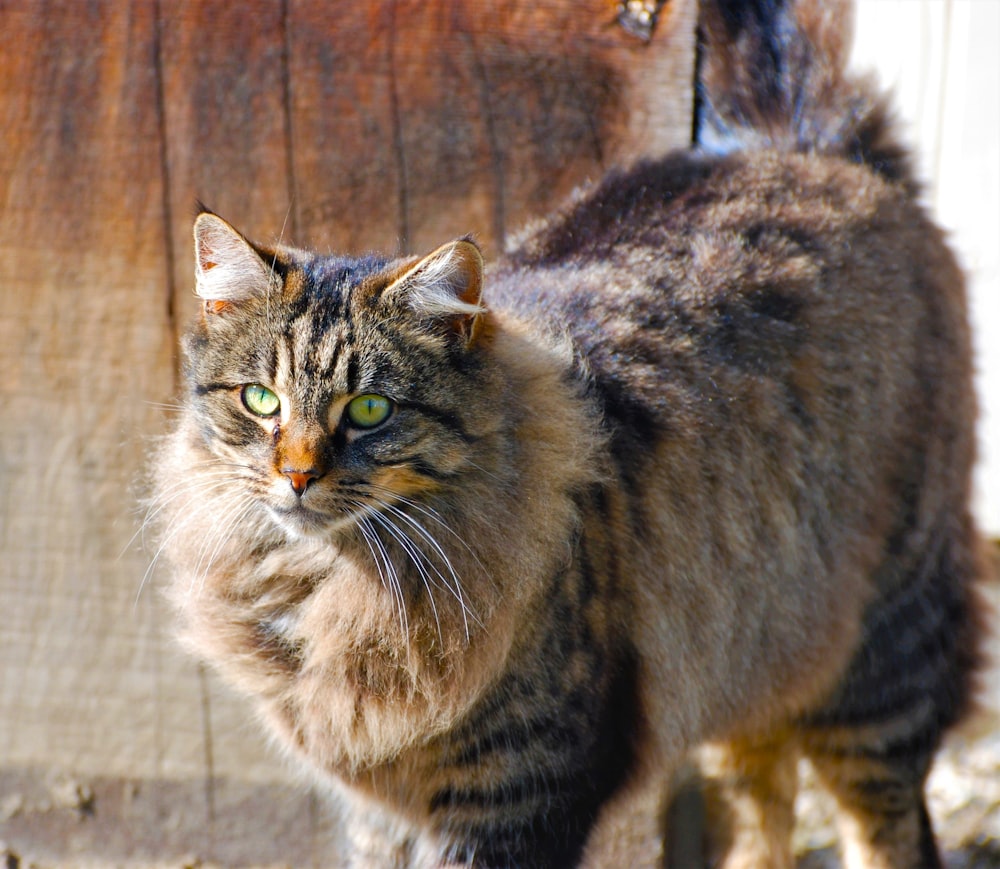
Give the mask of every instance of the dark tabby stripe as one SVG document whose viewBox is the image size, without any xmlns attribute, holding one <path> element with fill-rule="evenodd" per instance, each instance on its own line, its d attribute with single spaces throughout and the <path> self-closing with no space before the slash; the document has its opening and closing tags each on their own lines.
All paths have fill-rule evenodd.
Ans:
<svg viewBox="0 0 1000 869">
<path fill-rule="evenodd" d="M 390 459 L 382 460 L 373 457 L 369 457 L 370 464 L 380 467 L 397 468 L 405 467 L 415 471 L 421 475 L 437 482 L 444 482 L 456 476 L 460 471 L 449 472 L 441 470 L 430 464 L 430 460 L 421 453 L 395 456 Z"/>
<path fill-rule="evenodd" d="M 477 734 L 469 744 L 448 758 L 445 762 L 458 766 L 479 764 L 493 754 L 500 752 L 512 755 L 526 753 L 527 749 L 539 745 L 547 750 L 580 738 L 577 730 L 565 724 L 555 714 L 543 713 L 521 722 L 504 721 L 502 725 L 491 729 L 487 727 L 483 732 Z"/>
<path fill-rule="evenodd" d="M 595 707 L 596 695 L 577 691 L 566 685 L 507 678 L 464 725 L 447 740 L 440 765 L 451 781 L 432 795 L 429 808 L 441 829 L 459 843 L 457 853 L 475 854 L 475 866 L 519 866 L 555 867 L 574 866 L 600 803 L 628 773 L 632 759 L 632 732 L 630 727 L 635 705 L 635 669 L 626 658 L 614 672 L 604 704 Z M 493 772 L 489 784 L 460 784 L 465 779 L 482 768 L 483 761 L 504 772 Z M 552 708 L 553 691 L 562 693 L 566 711 L 557 714 Z M 549 653 L 549 660 L 565 660 L 562 653 Z"/>
<path fill-rule="evenodd" d="M 432 405 L 425 402 L 408 400 L 399 402 L 400 408 L 411 409 L 433 420 L 456 435 L 467 444 L 475 443 L 477 439 L 467 431 L 460 417 L 456 413 Z"/>
<path fill-rule="evenodd" d="M 236 384 L 220 382 L 211 382 L 203 384 L 196 384 L 193 390 L 196 395 L 202 396 L 219 391 L 232 391 L 240 388 L 241 384 Z"/>
</svg>

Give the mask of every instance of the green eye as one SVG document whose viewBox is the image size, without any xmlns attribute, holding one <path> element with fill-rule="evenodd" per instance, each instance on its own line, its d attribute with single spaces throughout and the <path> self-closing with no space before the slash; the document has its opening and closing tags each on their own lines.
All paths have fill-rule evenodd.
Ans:
<svg viewBox="0 0 1000 869">
<path fill-rule="evenodd" d="M 353 399 L 348 403 L 346 411 L 349 422 L 355 427 L 365 429 L 377 426 L 384 422 L 389 416 L 392 410 L 392 403 L 388 398 L 375 394 L 364 394 Z"/>
<path fill-rule="evenodd" d="M 244 406 L 252 413 L 258 416 L 265 417 L 273 416 L 278 413 L 280 406 L 279 398 L 273 391 L 259 384 L 249 384 L 243 387 L 241 396 Z"/>
</svg>

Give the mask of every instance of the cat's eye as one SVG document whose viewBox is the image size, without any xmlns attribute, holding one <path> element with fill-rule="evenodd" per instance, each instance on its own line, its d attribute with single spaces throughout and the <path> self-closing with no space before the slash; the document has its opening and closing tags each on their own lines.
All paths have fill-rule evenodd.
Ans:
<svg viewBox="0 0 1000 869">
<path fill-rule="evenodd" d="M 252 413 L 261 417 L 272 417 L 280 411 L 280 401 L 277 395 L 271 390 L 259 384 L 248 384 L 242 388 L 241 397 L 244 406 Z"/>
<path fill-rule="evenodd" d="M 392 402 L 386 397 L 375 394 L 363 394 L 352 399 L 347 405 L 346 414 L 349 423 L 356 428 L 365 429 L 374 428 L 387 420 L 392 411 Z"/>
</svg>

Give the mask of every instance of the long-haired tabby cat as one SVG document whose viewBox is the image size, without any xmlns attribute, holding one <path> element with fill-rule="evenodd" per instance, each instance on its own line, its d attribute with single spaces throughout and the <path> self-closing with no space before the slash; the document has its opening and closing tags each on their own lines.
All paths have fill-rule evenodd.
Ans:
<svg viewBox="0 0 1000 869">
<path fill-rule="evenodd" d="M 714 2 L 703 9 L 698 147 L 610 175 L 536 227 L 487 271 L 473 241 L 457 239 L 420 258 L 342 257 L 254 244 L 208 211 L 194 225 L 198 291 L 205 309 L 184 343 L 188 389 L 183 418 L 155 461 L 163 551 L 174 567 L 171 591 L 188 645 L 253 700 L 276 741 L 357 810 L 350 826 L 355 864 L 514 866 L 642 866 L 663 859 L 663 798 L 670 775 L 689 752 L 703 745 L 714 813 L 727 832 L 713 839 L 722 866 L 789 866 L 796 759 L 807 756 L 840 804 L 845 863 L 852 867 L 929 867 L 939 862 L 921 789 L 940 734 L 967 706 L 977 651 L 976 536 L 967 507 L 974 412 L 963 279 L 939 232 L 915 200 L 916 186 L 878 98 L 843 75 L 842 10 L 826 3 Z"/>
</svg>

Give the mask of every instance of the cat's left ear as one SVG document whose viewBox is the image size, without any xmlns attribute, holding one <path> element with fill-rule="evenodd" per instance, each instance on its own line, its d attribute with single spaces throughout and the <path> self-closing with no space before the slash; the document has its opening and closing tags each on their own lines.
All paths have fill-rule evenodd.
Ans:
<svg viewBox="0 0 1000 869">
<path fill-rule="evenodd" d="M 469 239 L 461 239 L 442 246 L 413 265 L 395 279 L 383 293 L 383 298 L 404 298 L 411 309 L 447 323 L 462 339 L 466 346 L 471 346 L 478 336 L 486 310 L 481 303 L 484 275 L 483 257 L 477 245 Z"/>
</svg>

